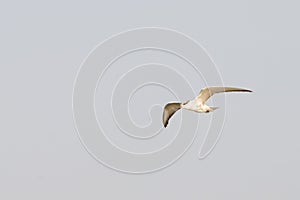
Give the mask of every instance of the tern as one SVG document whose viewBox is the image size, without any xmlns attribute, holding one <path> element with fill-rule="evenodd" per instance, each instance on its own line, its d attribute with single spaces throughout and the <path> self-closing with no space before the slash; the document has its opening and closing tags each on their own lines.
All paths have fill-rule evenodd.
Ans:
<svg viewBox="0 0 300 200">
<path fill-rule="evenodd" d="M 250 90 L 241 88 L 229 87 L 218 87 L 214 86 L 216 87 L 207 87 L 202 89 L 198 95 L 192 100 L 188 100 L 182 103 L 177 102 L 175 103 L 169 103 L 165 105 L 163 113 L 163 124 L 165 128 L 167 127 L 169 120 L 175 113 L 177 111 L 180 109 L 184 109 L 194 111 L 200 113 L 208 113 L 212 111 L 217 109 L 219 107 L 212 107 L 205 104 L 206 101 L 212 96 L 217 93 L 230 92 L 253 92 Z"/>
</svg>

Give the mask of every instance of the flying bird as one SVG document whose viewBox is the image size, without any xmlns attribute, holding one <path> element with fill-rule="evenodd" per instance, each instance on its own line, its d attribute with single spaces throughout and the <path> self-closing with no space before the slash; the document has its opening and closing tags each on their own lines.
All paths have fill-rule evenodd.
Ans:
<svg viewBox="0 0 300 200">
<path fill-rule="evenodd" d="M 212 107 L 205 104 L 206 101 L 212 96 L 217 93 L 230 92 L 252 92 L 251 90 L 239 88 L 229 87 L 205 87 L 207 88 L 203 88 L 195 99 L 186 101 L 182 103 L 177 102 L 175 103 L 169 103 L 165 105 L 163 113 L 163 123 L 164 127 L 167 127 L 169 120 L 175 113 L 177 111 L 182 108 L 183 109 L 194 111 L 200 113 L 208 113 L 212 111 L 217 109 L 219 107 Z"/>
</svg>

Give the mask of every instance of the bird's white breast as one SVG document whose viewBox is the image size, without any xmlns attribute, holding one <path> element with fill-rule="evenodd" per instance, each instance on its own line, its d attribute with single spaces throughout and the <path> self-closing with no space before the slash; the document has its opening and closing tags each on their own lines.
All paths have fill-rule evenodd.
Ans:
<svg viewBox="0 0 300 200">
<path fill-rule="evenodd" d="M 191 110 L 197 112 L 204 112 L 204 108 L 202 104 L 195 100 L 192 100 L 187 103 L 188 104 L 182 105 L 183 110 L 184 109 Z"/>
</svg>

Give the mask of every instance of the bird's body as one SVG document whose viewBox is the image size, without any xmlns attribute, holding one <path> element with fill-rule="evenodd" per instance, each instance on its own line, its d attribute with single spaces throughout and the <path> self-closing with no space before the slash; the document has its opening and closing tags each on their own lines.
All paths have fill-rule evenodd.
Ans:
<svg viewBox="0 0 300 200">
<path fill-rule="evenodd" d="M 212 96 L 217 93 L 228 92 L 253 92 L 250 90 L 240 88 L 228 87 L 208 87 L 203 89 L 202 89 L 199 94 L 195 99 L 186 101 L 187 102 L 181 103 L 168 103 L 164 108 L 163 117 L 163 121 L 164 127 L 166 127 L 170 118 L 180 109 L 184 109 L 197 112 L 200 113 L 208 113 L 218 108 L 216 107 L 212 107 L 205 104 L 206 101 Z"/>
<path fill-rule="evenodd" d="M 183 103 L 181 104 L 181 108 L 184 109 L 200 113 L 208 112 L 212 110 L 212 108 L 211 108 L 205 104 L 203 104 L 200 102 L 194 99 L 189 101 L 187 101 L 189 102 L 185 104 Z"/>
</svg>

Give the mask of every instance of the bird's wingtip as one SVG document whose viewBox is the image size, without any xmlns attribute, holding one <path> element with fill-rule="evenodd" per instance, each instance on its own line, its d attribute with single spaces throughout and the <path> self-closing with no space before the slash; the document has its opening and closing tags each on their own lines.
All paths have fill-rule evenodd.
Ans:
<svg viewBox="0 0 300 200">
<path fill-rule="evenodd" d="M 245 92 L 254 92 L 252 90 L 248 89 L 244 89 Z"/>
</svg>

